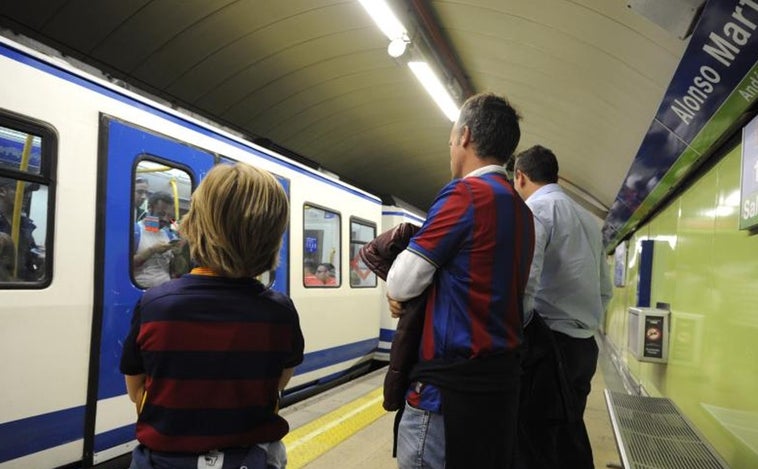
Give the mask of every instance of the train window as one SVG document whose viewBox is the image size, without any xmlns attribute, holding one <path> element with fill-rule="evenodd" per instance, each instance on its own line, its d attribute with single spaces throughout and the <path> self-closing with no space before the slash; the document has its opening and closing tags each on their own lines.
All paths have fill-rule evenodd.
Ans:
<svg viewBox="0 0 758 469">
<path fill-rule="evenodd" d="M 377 283 L 377 277 L 365 264 L 360 258 L 359 251 L 364 245 L 376 237 L 376 226 L 371 223 L 359 221 L 355 219 L 351 219 L 350 258 L 350 285 L 357 288 L 368 287 L 376 287 Z"/>
<path fill-rule="evenodd" d="M 336 212 L 306 204 L 304 210 L 303 284 L 307 287 L 336 287 L 341 284 L 340 269 L 340 232 L 341 216 Z"/>
<path fill-rule="evenodd" d="M 133 178 L 132 194 L 133 198 L 133 253 L 132 272 L 135 284 L 143 288 L 150 288 L 182 275 L 190 270 L 189 246 L 180 236 L 180 226 L 182 217 L 189 209 L 189 203 L 192 190 L 192 179 L 188 172 L 165 163 L 144 159 L 137 164 Z"/>
<path fill-rule="evenodd" d="M 52 231 L 52 211 L 50 205 L 52 190 L 51 169 L 56 137 L 51 129 L 3 116 L 0 120 L 0 288 L 42 288 L 51 281 L 50 244 L 47 233 Z"/>
</svg>

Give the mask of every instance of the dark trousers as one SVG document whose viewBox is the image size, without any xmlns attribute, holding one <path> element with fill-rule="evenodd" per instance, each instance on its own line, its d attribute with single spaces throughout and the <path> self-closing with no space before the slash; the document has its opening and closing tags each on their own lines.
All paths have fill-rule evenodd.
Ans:
<svg viewBox="0 0 758 469">
<path fill-rule="evenodd" d="M 574 339 L 564 334 L 553 332 L 536 314 L 525 331 L 527 349 L 523 363 L 521 398 L 519 412 L 519 438 L 516 467 L 520 469 L 553 469 L 557 468 L 590 469 L 594 468 L 591 447 L 583 421 L 583 414 L 596 366 L 598 350 L 594 339 Z"/>
<path fill-rule="evenodd" d="M 563 467 L 567 467 L 579 469 L 593 469 L 594 465 L 591 446 L 583 419 L 583 415 L 591 388 L 591 382 L 596 370 L 599 350 L 594 337 L 583 339 L 574 338 L 556 331 L 554 335 L 564 362 L 568 380 L 574 392 L 577 414 L 575 419 L 567 424 L 555 427 L 554 434 L 559 460 Z"/>
<path fill-rule="evenodd" d="M 473 394 L 442 389 L 444 426 L 446 443 L 445 448 L 445 469 L 512 469 L 517 433 L 518 396 L 519 394 L 518 379 L 514 377 L 515 385 L 513 389 L 493 394 Z M 466 409 L 481 409 L 475 412 Z M 452 440 L 456 444 L 449 444 Z"/>
</svg>

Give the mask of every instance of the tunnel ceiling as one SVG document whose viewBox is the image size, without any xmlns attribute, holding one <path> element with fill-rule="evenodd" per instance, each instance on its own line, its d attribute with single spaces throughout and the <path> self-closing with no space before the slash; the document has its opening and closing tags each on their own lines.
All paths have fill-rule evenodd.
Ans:
<svg viewBox="0 0 758 469">
<path fill-rule="evenodd" d="M 304 157 L 360 187 L 377 194 L 392 194 L 424 210 L 450 177 L 448 143 L 450 124 L 416 81 L 401 59 L 392 59 L 386 52 L 388 42 L 356 0 L 135 0 L 125 1 L 39 0 L 0 2 L 0 26 L 48 45 L 129 84 L 258 139 L 265 140 Z M 626 0 L 459 0 L 418 2 L 428 14 L 474 91 L 490 91 L 505 95 L 523 116 L 520 150 L 539 143 L 554 150 L 558 157 L 565 186 L 576 194 L 584 193 L 606 208 L 611 205 L 687 44 L 626 7 Z M 393 7 L 408 29 L 418 22 L 410 2 L 394 2 Z M 421 35 L 412 31 L 413 40 L 422 52 Z"/>
</svg>

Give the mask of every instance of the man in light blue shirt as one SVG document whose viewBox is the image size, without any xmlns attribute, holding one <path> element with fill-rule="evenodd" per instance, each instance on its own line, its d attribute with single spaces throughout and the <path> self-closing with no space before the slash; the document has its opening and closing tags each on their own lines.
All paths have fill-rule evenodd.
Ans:
<svg viewBox="0 0 758 469">
<path fill-rule="evenodd" d="M 566 374 L 576 399 L 576 413 L 571 424 L 556 426 L 546 429 L 547 438 L 543 444 L 551 444 L 563 466 L 579 469 L 593 468 L 592 453 L 583 420 L 583 415 L 591 381 L 596 369 L 598 349 L 594 336 L 599 327 L 612 294 L 609 271 L 605 258 L 599 225 L 593 216 L 570 198 L 558 184 L 558 162 L 552 151 L 541 146 L 535 146 L 521 153 L 516 157 L 514 169 L 514 186 L 530 208 L 544 231 L 544 248 L 539 252 L 535 248 L 533 265 L 541 265 L 541 269 L 532 269 L 529 280 L 530 290 L 534 290 L 534 308 L 553 332 L 565 365 Z"/>
</svg>

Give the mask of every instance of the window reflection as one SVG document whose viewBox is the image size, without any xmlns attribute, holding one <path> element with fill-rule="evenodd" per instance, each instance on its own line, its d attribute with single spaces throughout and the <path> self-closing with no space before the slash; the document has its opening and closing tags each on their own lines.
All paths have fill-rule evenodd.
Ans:
<svg viewBox="0 0 758 469">
<path fill-rule="evenodd" d="M 375 287 L 377 284 L 377 277 L 365 264 L 360 258 L 358 253 L 362 247 L 376 237 L 376 227 L 372 224 L 351 220 L 350 259 L 350 283 L 351 287 Z"/>
<path fill-rule="evenodd" d="M 38 183 L 40 179 L 30 175 L 42 175 L 42 137 L 0 125 L 0 169 L 4 170 L 0 178 L 0 284 L 40 284 L 47 280 L 49 275 L 46 258 L 48 207 L 48 185 Z"/>
<path fill-rule="evenodd" d="M 143 288 L 150 288 L 187 273 L 190 269 L 189 247 L 180 234 L 181 217 L 189 210 L 189 204 L 192 188 L 191 176 L 185 171 L 165 164 L 147 160 L 141 160 L 135 169 L 132 188 L 133 246 L 132 266 L 135 284 Z"/>
</svg>

